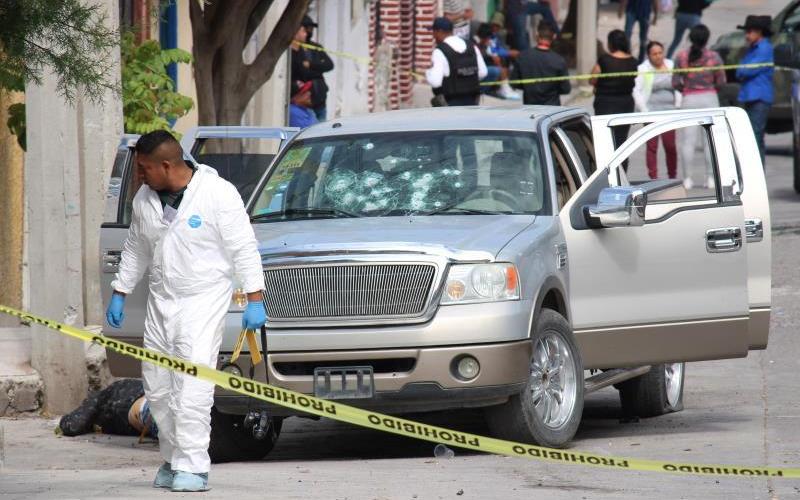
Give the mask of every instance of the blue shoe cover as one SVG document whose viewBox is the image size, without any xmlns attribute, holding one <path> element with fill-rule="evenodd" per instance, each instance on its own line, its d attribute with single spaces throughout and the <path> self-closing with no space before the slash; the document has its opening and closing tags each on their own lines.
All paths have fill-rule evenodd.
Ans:
<svg viewBox="0 0 800 500">
<path fill-rule="evenodd" d="M 208 483 L 208 473 L 203 473 L 199 474 L 180 471 L 176 471 L 173 477 L 171 490 L 174 492 L 200 492 L 209 490 Z"/>
<path fill-rule="evenodd" d="M 170 463 L 166 462 L 160 466 L 153 484 L 153 487 L 160 488 L 170 488 L 172 487 L 174 471 L 172 469 Z"/>
</svg>

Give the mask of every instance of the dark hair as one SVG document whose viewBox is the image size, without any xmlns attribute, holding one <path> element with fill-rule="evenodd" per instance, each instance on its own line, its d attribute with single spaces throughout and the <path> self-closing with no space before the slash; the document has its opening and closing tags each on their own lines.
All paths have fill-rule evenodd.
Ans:
<svg viewBox="0 0 800 500">
<path fill-rule="evenodd" d="M 691 63 L 699 59 L 702 55 L 703 49 L 706 45 L 710 36 L 710 32 L 706 25 L 699 24 L 691 28 L 689 35 L 689 39 L 691 42 L 691 48 L 689 52 L 688 62 Z"/>
<path fill-rule="evenodd" d="M 630 43 L 628 38 L 622 30 L 616 29 L 611 31 L 608 35 L 607 42 L 609 52 L 622 51 L 620 52 L 630 53 Z"/>
<path fill-rule="evenodd" d="M 493 34 L 491 26 L 489 23 L 481 23 L 477 30 L 477 35 L 479 39 L 490 38 Z"/>
<path fill-rule="evenodd" d="M 663 44 L 657 41 L 650 41 L 646 46 L 646 52 L 648 55 L 650 51 L 653 47 L 657 46 L 663 49 L 664 48 Z"/>
<path fill-rule="evenodd" d="M 541 38 L 546 39 L 552 40 L 555 35 L 555 29 L 551 23 L 543 20 L 538 23 L 537 30 L 537 36 Z"/>
<path fill-rule="evenodd" d="M 171 133 L 165 130 L 157 130 L 143 135 L 136 141 L 135 150 L 138 153 L 146 155 L 152 154 L 159 146 L 166 143 L 170 143 L 180 148 L 180 144 Z"/>
</svg>

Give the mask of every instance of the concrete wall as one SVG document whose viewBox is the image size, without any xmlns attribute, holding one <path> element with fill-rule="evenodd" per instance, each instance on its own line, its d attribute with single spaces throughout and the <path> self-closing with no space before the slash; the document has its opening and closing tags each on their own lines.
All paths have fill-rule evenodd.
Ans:
<svg viewBox="0 0 800 500">
<path fill-rule="evenodd" d="M 7 108 L 12 104 L 24 101 L 21 93 L 10 93 L 0 90 L 0 215 L 0 266 L 0 303 L 18 308 L 22 306 L 23 213 L 23 152 L 17 142 L 17 137 L 11 133 L 6 124 L 8 117 Z M 5 315 L 0 315 L 0 326 L 18 325 L 18 320 Z"/>
<path fill-rule="evenodd" d="M 45 71 L 41 85 L 28 84 L 26 88 L 28 150 L 25 156 L 26 223 L 27 270 L 30 293 L 28 299 L 30 309 L 37 314 L 80 327 L 101 321 L 102 314 L 99 287 L 99 229 L 102 218 L 104 194 L 122 128 L 121 105 L 118 95 L 110 91 L 105 94 L 102 105 L 90 102 L 79 93 L 73 103 L 68 103 L 57 93 L 55 76 Z M 32 329 L 32 365 L 41 374 L 45 388 L 45 410 L 51 413 L 63 413 L 71 410 L 85 397 L 87 385 L 85 350 L 83 343 L 34 325 Z M 117 29 L 117 2 L 113 0 L 92 0 L 106 9 L 108 27 Z M 119 52 L 113 55 L 112 75 L 119 75 Z"/>
<path fill-rule="evenodd" d="M 319 26 L 314 36 L 315 40 L 326 48 L 339 52 L 347 53 L 364 58 L 369 58 L 369 6 L 362 0 L 339 1 L 335 0 L 318 0 L 316 5 L 318 14 L 316 20 Z M 345 116 L 369 113 L 369 65 L 351 59 L 331 55 L 335 68 L 324 76 L 330 89 L 327 102 L 328 112 L 328 119 Z"/>
</svg>

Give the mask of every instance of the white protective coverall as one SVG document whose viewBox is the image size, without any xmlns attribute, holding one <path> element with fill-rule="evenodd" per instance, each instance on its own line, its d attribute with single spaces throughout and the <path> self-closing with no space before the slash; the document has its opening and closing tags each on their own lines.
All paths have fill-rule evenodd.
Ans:
<svg viewBox="0 0 800 500">
<path fill-rule="evenodd" d="M 263 290 L 262 265 L 257 243 L 240 195 L 232 184 L 218 176 L 214 169 L 205 165 L 198 165 L 171 224 L 165 221 L 158 193 L 143 184 L 134 197 L 132 221 L 123 248 L 119 270 L 111 287 L 128 295 L 150 266 L 150 276 L 144 335 L 144 347 L 193 362 L 215 368 L 222 337 L 224 319 L 231 303 L 234 273 L 246 293 Z M 143 361 L 142 366 L 145 393 L 158 428 L 161 454 L 174 470 L 206 474 L 210 469 L 208 450 L 210 436 L 210 410 L 213 403 L 214 385 Z"/>
</svg>

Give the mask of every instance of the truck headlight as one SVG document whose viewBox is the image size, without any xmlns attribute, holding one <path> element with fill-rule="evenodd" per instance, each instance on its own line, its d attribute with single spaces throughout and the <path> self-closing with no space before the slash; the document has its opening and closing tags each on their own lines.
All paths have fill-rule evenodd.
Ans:
<svg viewBox="0 0 800 500">
<path fill-rule="evenodd" d="M 518 273 L 515 266 L 509 263 L 492 263 L 488 264 L 464 264 L 450 266 L 440 304 L 447 304 L 485 302 L 512 300 L 518 300 L 520 296 Z"/>
</svg>

